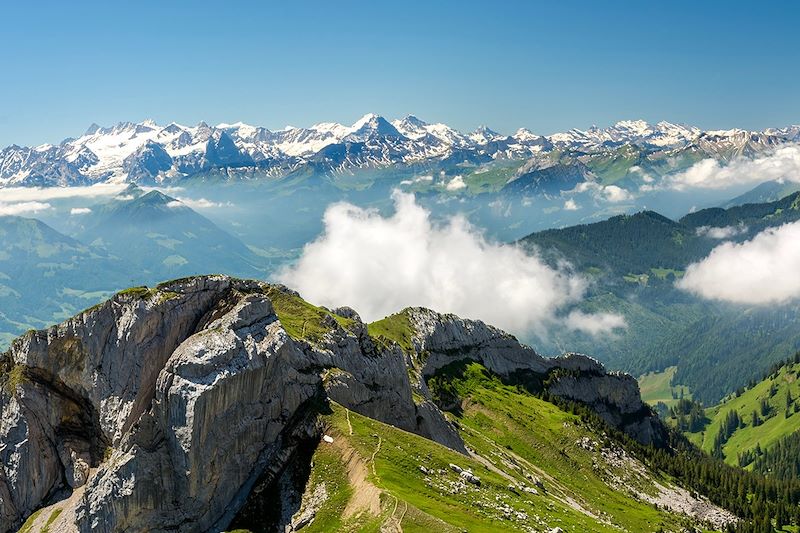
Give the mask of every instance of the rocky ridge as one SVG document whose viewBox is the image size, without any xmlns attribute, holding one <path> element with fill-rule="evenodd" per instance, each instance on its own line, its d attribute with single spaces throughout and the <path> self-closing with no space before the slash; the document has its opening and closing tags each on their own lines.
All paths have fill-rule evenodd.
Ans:
<svg viewBox="0 0 800 533">
<path fill-rule="evenodd" d="M 475 360 L 502 377 L 527 376 L 546 383 L 550 394 L 589 405 L 611 424 L 645 443 L 659 443 L 664 429 L 640 400 L 636 381 L 628 375 L 608 374 L 596 360 L 575 354 L 553 359 L 543 358 L 508 334 L 482 323 L 416 308 L 403 311 L 411 344 L 372 334 L 354 311 L 346 308 L 330 311 L 312 306 L 286 288 L 221 276 L 205 276 L 172 281 L 155 288 L 131 288 L 59 325 L 19 337 L 0 360 L 0 531 L 12 530 L 36 509 L 75 493 L 58 529 L 84 531 L 215 531 L 227 526 L 254 489 L 273 482 L 301 443 L 321 437 L 316 415 L 329 399 L 357 412 L 465 452 L 464 442 L 433 401 L 425 380 L 453 362 Z"/>
</svg>

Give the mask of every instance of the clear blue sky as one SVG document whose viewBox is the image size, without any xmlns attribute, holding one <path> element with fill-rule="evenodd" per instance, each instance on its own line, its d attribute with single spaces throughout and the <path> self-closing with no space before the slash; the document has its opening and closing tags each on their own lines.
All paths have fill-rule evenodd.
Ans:
<svg viewBox="0 0 800 533">
<path fill-rule="evenodd" d="M 443 121 L 464 130 L 483 124 L 508 133 L 525 126 L 541 134 L 632 118 L 686 122 L 709 128 L 760 128 L 800 122 L 800 46 L 796 36 L 800 22 L 800 4 L 789 2 L 557 2 L 558 6 L 537 2 L 404 1 L 400 2 L 298 1 L 276 3 L 217 0 L 213 2 L 145 1 L 83 2 L 17 2 L 4 4 L 0 26 L 0 145 L 52 142 L 81 134 L 89 124 L 152 118 L 162 123 L 233 122 L 239 120 L 272 128 L 331 120 L 350 123 L 368 111 L 392 118 L 411 113 L 430 121 Z"/>
</svg>

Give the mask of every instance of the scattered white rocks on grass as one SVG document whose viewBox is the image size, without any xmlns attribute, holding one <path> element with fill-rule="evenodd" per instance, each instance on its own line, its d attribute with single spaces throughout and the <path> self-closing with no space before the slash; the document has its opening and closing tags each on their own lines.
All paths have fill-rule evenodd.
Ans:
<svg viewBox="0 0 800 533">
<path fill-rule="evenodd" d="M 593 452 L 600 448 L 600 444 L 596 441 L 593 440 L 586 436 L 585 436 L 577 440 L 575 444 L 580 447 L 588 451 Z"/>
<path fill-rule="evenodd" d="M 724 529 L 729 524 L 735 523 L 738 519 L 731 513 L 715 505 L 704 497 L 696 497 L 684 488 L 675 486 L 665 486 L 657 482 L 653 482 L 655 487 L 658 491 L 658 495 L 654 497 L 645 493 L 639 495 L 644 500 L 674 512 L 681 513 L 709 523 L 716 529 Z"/>
<path fill-rule="evenodd" d="M 522 483 L 516 484 L 512 483 L 508 485 L 508 490 L 518 496 L 521 492 L 534 495 L 537 495 L 538 493 L 537 489 L 531 486 L 526 485 Z"/>
<path fill-rule="evenodd" d="M 480 486 L 481 484 L 480 478 L 472 473 L 472 471 L 467 469 L 468 470 L 463 470 L 458 474 L 469 483 L 474 484 L 472 485 Z"/>
<path fill-rule="evenodd" d="M 697 497 L 681 487 L 670 485 L 666 486 L 651 478 L 644 464 L 617 444 L 609 443 L 604 446 L 586 436 L 575 442 L 577 446 L 591 452 L 593 469 L 601 472 L 606 483 L 616 490 L 627 492 L 635 499 L 653 504 L 672 512 L 686 515 L 712 524 L 715 529 L 724 529 L 727 525 L 736 521 L 736 517 L 702 497 Z M 606 434 L 600 436 L 605 441 Z"/>
<path fill-rule="evenodd" d="M 333 443 L 334 441 L 334 439 L 330 436 L 326 434 L 322 438 L 323 441 L 327 443 Z"/>
</svg>

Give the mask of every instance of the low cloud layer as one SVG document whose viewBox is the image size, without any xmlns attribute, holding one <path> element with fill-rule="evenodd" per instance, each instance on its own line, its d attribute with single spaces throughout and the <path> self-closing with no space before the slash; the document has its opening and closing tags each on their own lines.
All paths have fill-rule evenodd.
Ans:
<svg viewBox="0 0 800 533">
<path fill-rule="evenodd" d="M 698 236 L 702 236 L 720 240 L 727 239 L 739 235 L 745 234 L 748 230 L 747 226 L 741 225 L 737 226 L 727 226 L 723 227 L 703 226 L 696 229 L 696 233 Z"/>
<path fill-rule="evenodd" d="M 582 331 L 595 336 L 609 332 L 619 328 L 625 328 L 626 324 L 624 318 L 620 315 L 606 312 L 602 313 L 588 314 L 579 310 L 572 310 L 566 317 L 564 321 L 565 325 L 570 329 Z"/>
<path fill-rule="evenodd" d="M 453 178 L 447 183 L 446 188 L 449 191 L 457 191 L 466 188 L 466 185 L 462 176 L 458 175 Z"/>
<path fill-rule="evenodd" d="M 607 201 L 614 203 L 629 201 L 633 199 L 632 194 L 627 190 L 614 185 L 605 186 L 602 190 L 602 194 Z"/>
<path fill-rule="evenodd" d="M 782 147 L 773 151 L 754 158 L 738 158 L 726 164 L 713 159 L 705 159 L 698 162 L 688 169 L 669 177 L 666 182 L 669 187 L 680 190 L 691 188 L 722 189 L 736 185 L 751 184 L 756 184 L 768 181 L 787 181 L 800 182 L 800 146 L 793 145 Z"/>
<path fill-rule="evenodd" d="M 34 201 L 24 201 L 26 202 L 8 203 L 0 202 L 0 216 L 7 216 L 11 215 L 18 216 L 23 216 L 35 214 L 52 208 L 49 203 Z"/>
<path fill-rule="evenodd" d="M 767 304 L 784 303 L 800 297 L 800 221 L 763 231 L 750 240 L 742 243 L 726 242 L 714 248 L 707 258 L 688 267 L 685 276 L 676 283 L 678 287 L 705 298 L 743 304 Z"/>
<path fill-rule="evenodd" d="M 633 194 L 628 190 L 615 185 L 611 185 L 605 186 L 593 181 L 585 181 L 580 183 L 570 192 L 579 193 L 583 193 L 590 192 L 595 199 L 599 201 L 605 201 L 611 203 L 627 202 L 634 199 Z"/>
<path fill-rule="evenodd" d="M 411 185 L 424 182 L 431 183 L 434 179 L 432 175 L 424 175 L 422 176 L 415 177 L 412 179 L 404 180 L 400 182 L 400 185 Z"/>
<path fill-rule="evenodd" d="M 205 198 L 194 199 L 185 197 L 178 197 L 178 198 L 167 203 L 167 207 L 172 208 L 188 207 L 192 209 L 209 209 L 226 207 L 230 207 L 233 205 L 229 202 L 224 203 L 211 201 Z"/>
<path fill-rule="evenodd" d="M 345 203 L 330 205 L 324 216 L 324 234 L 306 246 L 298 263 L 277 275 L 280 281 L 298 290 L 311 301 L 328 306 L 351 305 L 369 322 L 410 306 L 424 306 L 443 312 L 452 312 L 467 318 L 477 318 L 517 334 L 533 332 L 543 336 L 550 325 L 561 324 L 593 334 L 600 334 L 624 325 L 623 318 L 582 314 L 563 316 L 566 310 L 581 299 L 586 288 L 586 281 L 565 269 L 554 269 L 517 247 L 490 243 L 462 217 L 454 217 L 442 224 L 433 223 L 429 212 L 416 203 L 413 195 L 395 192 L 393 196 L 396 212 L 389 217 Z"/>
<path fill-rule="evenodd" d="M 0 201 L 7 203 L 18 202 L 34 202 L 32 201 L 44 202 L 51 200 L 82 197 L 89 198 L 112 196 L 119 193 L 128 187 L 128 184 L 98 184 L 90 186 L 60 187 L 9 187 L 0 189 Z"/>
</svg>

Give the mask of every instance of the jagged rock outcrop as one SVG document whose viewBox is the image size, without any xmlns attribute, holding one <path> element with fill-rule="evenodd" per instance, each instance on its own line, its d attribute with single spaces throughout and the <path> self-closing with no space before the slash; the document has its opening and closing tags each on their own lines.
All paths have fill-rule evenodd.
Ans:
<svg viewBox="0 0 800 533">
<path fill-rule="evenodd" d="M 645 444 L 659 444 L 665 442 L 666 434 L 663 425 L 651 415 L 649 407 L 642 401 L 637 382 L 631 375 L 607 372 L 599 361 L 581 354 L 571 353 L 555 358 L 542 358 L 532 349 L 519 343 L 513 336 L 480 321 L 463 320 L 453 315 L 443 315 L 427 309 L 415 308 L 406 311 L 416 333 L 414 339 L 415 351 L 426 356 L 421 368 L 423 377 L 430 377 L 443 367 L 459 359 L 479 361 L 487 368 L 503 377 L 510 378 L 519 374 L 534 374 L 542 382 L 547 381 L 547 392 L 563 399 L 583 403 L 595 410 L 606 422 Z"/>
<path fill-rule="evenodd" d="M 64 498 L 80 486 L 83 494 L 63 516 L 74 516 L 74 522 L 60 528 L 81 531 L 215 531 L 227 526 L 255 487 L 274 482 L 300 445 L 320 436 L 316 415 L 329 398 L 362 414 L 427 437 L 465 453 L 459 434 L 431 399 L 425 379 L 456 360 L 476 360 L 505 378 L 524 371 L 549 380 L 550 393 L 590 405 L 606 420 L 648 443 L 657 434 L 640 429 L 655 423 L 639 399 L 637 383 L 627 376 L 606 374 L 600 363 L 581 355 L 547 360 L 494 327 L 423 309 L 407 309 L 403 314 L 411 329 L 413 348 L 372 336 L 353 309 L 341 308 L 331 312 L 309 305 L 286 288 L 220 276 L 205 276 L 167 282 L 154 289 L 133 288 L 59 325 L 22 336 L 0 360 L 0 531 L 11 530 L 35 509 Z"/>
</svg>

